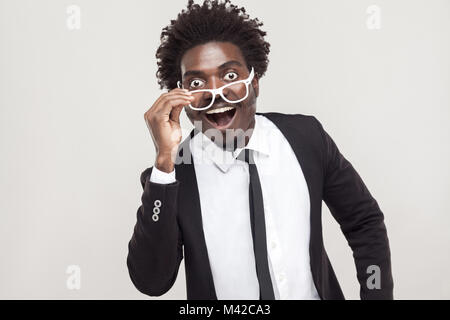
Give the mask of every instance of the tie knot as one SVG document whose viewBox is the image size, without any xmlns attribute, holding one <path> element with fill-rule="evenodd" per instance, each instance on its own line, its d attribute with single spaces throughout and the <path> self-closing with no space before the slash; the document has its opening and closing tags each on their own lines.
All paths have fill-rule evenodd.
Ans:
<svg viewBox="0 0 450 320">
<path fill-rule="evenodd" d="M 245 162 L 249 164 L 254 164 L 253 152 L 254 152 L 253 150 L 249 149 L 246 148 L 241 151 L 237 157 L 237 159 L 238 159 Z"/>
</svg>

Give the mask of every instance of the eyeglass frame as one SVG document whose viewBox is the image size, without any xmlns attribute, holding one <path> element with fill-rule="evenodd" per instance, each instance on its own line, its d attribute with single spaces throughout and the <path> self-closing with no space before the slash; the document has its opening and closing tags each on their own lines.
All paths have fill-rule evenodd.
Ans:
<svg viewBox="0 0 450 320">
<path fill-rule="evenodd" d="M 229 83 L 219 88 L 213 89 L 202 89 L 190 91 L 190 93 L 209 92 L 212 94 L 211 102 L 208 106 L 199 108 L 193 107 L 190 103 L 189 106 L 192 110 L 201 111 L 209 109 L 214 103 L 216 95 L 219 94 L 226 102 L 231 103 L 238 103 L 248 98 L 249 92 L 249 85 L 254 77 L 254 68 L 252 67 L 248 78 Z M 223 92 L 224 89 L 233 85 L 239 84 L 240 83 L 244 83 L 246 86 L 246 93 L 245 97 L 235 101 L 228 100 L 224 95 Z M 177 83 L 178 88 L 182 88 L 180 80 Z"/>
</svg>

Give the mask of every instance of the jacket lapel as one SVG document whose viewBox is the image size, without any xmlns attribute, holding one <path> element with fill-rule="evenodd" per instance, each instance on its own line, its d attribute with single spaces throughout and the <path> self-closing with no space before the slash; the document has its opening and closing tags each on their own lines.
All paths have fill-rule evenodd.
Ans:
<svg viewBox="0 0 450 320">
<path fill-rule="evenodd" d="M 182 229 L 185 254 L 185 264 L 188 300 L 217 300 L 207 249 L 203 228 L 200 200 L 194 164 L 189 144 L 194 135 L 198 133 L 197 129 L 193 129 L 188 137 L 180 146 L 178 150 L 176 170 L 176 179 L 180 182 L 179 205 L 180 212 L 179 219 Z"/>
<path fill-rule="evenodd" d="M 322 282 L 320 269 L 321 265 L 323 243 L 322 242 L 321 211 L 322 195 L 323 168 L 320 159 L 320 150 L 317 149 L 321 142 L 315 144 L 312 138 L 314 130 L 311 126 L 310 121 L 301 121 L 305 117 L 299 114 L 299 118 L 285 115 L 278 113 L 256 113 L 265 116 L 277 126 L 290 144 L 300 165 L 306 181 L 308 189 L 310 201 L 310 242 L 309 247 L 311 271 L 319 296 L 323 299 L 322 292 Z"/>
</svg>

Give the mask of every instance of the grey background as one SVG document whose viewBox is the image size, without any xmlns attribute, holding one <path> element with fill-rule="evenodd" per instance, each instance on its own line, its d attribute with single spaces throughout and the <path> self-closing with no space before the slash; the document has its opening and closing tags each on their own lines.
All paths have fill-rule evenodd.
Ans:
<svg viewBox="0 0 450 320">
<path fill-rule="evenodd" d="M 0 298 L 113 299 L 147 299 L 132 286 L 126 266 L 127 245 L 131 236 L 142 191 L 139 174 L 154 162 L 154 147 L 143 118 L 144 113 L 161 93 L 157 85 L 155 53 L 161 29 L 184 7 L 187 1 L 112 1 L 0 0 L 0 7 L 0 286 Z M 261 94 L 258 101 L 259 111 L 312 114 L 318 118 L 362 177 L 384 212 L 391 244 L 395 299 L 450 299 L 450 285 L 447 274 L 450 269 L 450 201 L 450 130 L 448 126 L 450 105 L 450 1 L 372 1 L 358 0 L 336 1 L 272 1 L 240 0 L 233 3 L 245 6 L 250 14 L 263 20 L 272 46 L 268 73 L 261 81 Z M 323 208 L 325 245 L 346 297 L 358 300 L 359 290 L 352 255 L 343 235 L 324 204 Z M 72 4 L 81 7 L 81 30 L 68 30 L 66 7 Z M 70 264 L 81 267 L 81 289 L 68 290 L 66 269 Z M 381 10 L 381 30 L 371 30 L 366 27 L 368 5 L 377 5 Z M 175 286 L 161 299 L 186 298 L 183 262 Z M 182 124 L 189 133 L 190 125 L 183 112 Z"/>
</svg>

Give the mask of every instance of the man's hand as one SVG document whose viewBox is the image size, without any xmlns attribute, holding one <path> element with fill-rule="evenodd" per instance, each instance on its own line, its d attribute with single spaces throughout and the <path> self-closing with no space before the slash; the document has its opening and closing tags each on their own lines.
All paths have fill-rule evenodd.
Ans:
<svg viewBox="0 0 450 320">
<path fill-rule="evenodd" d="M 178 146 L 181 141 L 182 135 L 179 117 L 183 107 L 191 103 L 193 97 L 188 90 L 177 88 L 161 95 L 144 115 L 144 118 L 153 140 L 157 154 L 155 163 L 155 167 L 160 170 L 168 173 L 174 170 L 174 160 Z"/>
</svg>

